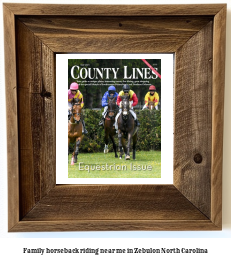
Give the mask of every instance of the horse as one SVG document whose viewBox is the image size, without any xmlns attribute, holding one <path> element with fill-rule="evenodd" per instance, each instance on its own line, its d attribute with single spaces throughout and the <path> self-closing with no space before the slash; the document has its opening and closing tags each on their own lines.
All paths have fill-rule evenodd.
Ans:
<svg viewBox="0 0 231 261">
<path fill-rule="evenodd" d="M 155 103 L 153 101 L 149 101 L 148 104 L 148 108 L 149 110 L 153 110 L 155 107 Z"/>
<path fill-rule="evenodd" d="M 119 141 L 120 155 L 120 159 L 122 158 L 123 150 L 124 148 L 125 156 L 125 160 L 130 160 L 130 151 L 131 139 L 133 142 L 133 159 L 135 159 L 136 155 L 136 147 L 138 135 L 137 130 L 138 132 L 138 128 L 139 127 L 135 126 L 135 122 L 133 117 L 131 113 L 129 111 L 130 109 L 129 96 L 121 96 L 122 102 L 121 101 L 122 106 L 122 111 L 117 121 L 118 123 L 118 135 Z M 126 146 L 125 141 L 125 137 L 127 137 L 127 148 Z"/>
<path fill-rule="evenodd" d="M 109 97 L 108 108 L 108 110 L 105 118 L 104 129 L 105 134 L 104 138 L 105 144 L 104 153 L 108 153 L 109 149 L 108 151 L 109 136 L 113 144 L 113 148 L 115 153 L 115 157 L 118 158 L 116 144 L 113 137 L 115 136 L 116 132 L 115 128 L 113 126 L 115 122 L 115 117 L 117 113 L 116 97 L 112 98 Z"/>
<path fill-rule="evenodd" d="M 81 111 L 81 99 L 74 99 L 73 97 L 72 104 L 72 114 L 70 119 L 68 123 L 68 157 L 69 155 L 69 147 L 70 143 L 71 143 L 75 144 L 73 154 L 72 154 L 74 158 L 74 163 L 78 162 L 77 161 L 77 157 L 79 152 L 79 147 L 84 135 L 82 133 Z"/>
</svg>

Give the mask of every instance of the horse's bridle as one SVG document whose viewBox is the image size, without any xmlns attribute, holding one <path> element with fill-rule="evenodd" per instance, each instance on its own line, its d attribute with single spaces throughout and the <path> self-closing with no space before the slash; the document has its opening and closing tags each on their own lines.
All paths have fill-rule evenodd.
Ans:
<svg viewBox="0 0 231 261">
<path fill-rule="evenodd" d="M 107 110 L 107 117 L 108 117 L 112 120 L 115 116 L 117 112 L 117 109 L 113 110 Z M 113 115 L 109 115 L 109 113 L 113 113 Z M 115 104 L 116 106 L 116 103 Z"/>
<path fill-rule="evenodd" d="M 122 104 L 122 116 L 124 120 L 127 120 L 129 113 L 129 101 L 124 100 L 126 101 L 124 101 L 123 99 Z M 128 109 L 127 108 L 123 109 L 124 106 L 128 107 Z M 127 105 L 128 102 L 128 106 Z"/>
<path fill-rule="evenodd" d="M 150 106 L 153 110 L 155 108 L 154 103 L 155 102 L 150 102 L 149 100 L 148 104 L 148 108 Z M 152 105 L 153 107 L 154 108 L 151 107 Z"/>
</svg>

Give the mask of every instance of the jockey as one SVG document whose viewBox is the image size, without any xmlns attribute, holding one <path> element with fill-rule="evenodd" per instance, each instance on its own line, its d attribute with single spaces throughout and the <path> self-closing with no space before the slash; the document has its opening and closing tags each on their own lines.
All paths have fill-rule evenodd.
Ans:
<svg viewBox="0 0 231 261">
<path fill-rule="evenodd" d="M 152 84 L 149 88 L 149 92 L 145 95 L 145 105 L 144 105 L 142 110 L 145 109 L 149 108 L 148 107 L 148 103 L 149 101 L 153 101 L 154 103 L 155 108 L 158 110 L 159 96 L 157 92 L 156 91 L 156 87 L 153 85 Z"/>
<path fill-rule="evenodd" d="M 116 88 L 113 86 L 109 86 L 108 91 L 104 93 L 103 97 L 102 98 L 102 107 L 104 107 L 104 112 L 103 110 L 101 121 L 100 120 L 99 125 L 103 125 L 104 123 L 105 118 L 107 113 L 108 105 L 108 101 L 109 97 L 112 98 L 116 97 L 116 101 L 117 100 L 118 94 L 116 91 Z"/>
<path fill-rule="evenodd" d="M 129 110 L 133 117 L 135 122 L 136 126 L 140 126 L 140 122 L 139 124 L 136 114 L 133 109 L 137 104 L 138 103 L 138 99 L 135 93 L 131 90 L 129 85 L 125 84 L 122 91 L 120 91 L 117 100 L 117 105 L 121 107 L 121 103 L 122 101 L 121 96 L 129 96 L 129 100 L 131 105 L 131 109 Z M 117 122 L 118 118 L 120 115 L 122 111 L 122 109 L 120 109 L 118 114 L 117 115 L 115 119 L 115 126 L 116 130 L 118 130 L 118 126 Z"/>
<path fill-rule="evenodd" d="M 76 82 L 72 82 L 74 83 L 71 83 L 70 88 L 68 91 L 68 120 L 70 120 L 71 116 L 71 112 L 72 106 L 71 102 L 73 98 L 77 99 L 81 99 L 81 108 L 83 108 L 84 104 L 83 100 L 83 96 L 81 92 L 78 90 L 79 86 Z M 85 134 L 89 133 L 88 132 L 85 127 L 85 123 L 83 119 L 82 118 L 83 131 L 81 131 Z"/>
</svg>

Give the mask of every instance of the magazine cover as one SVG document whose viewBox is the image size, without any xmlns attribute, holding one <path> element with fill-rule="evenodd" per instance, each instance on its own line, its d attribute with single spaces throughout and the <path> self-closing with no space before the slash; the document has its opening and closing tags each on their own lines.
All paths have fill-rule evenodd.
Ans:
<svg viewBox="0 0 231 261">
<path fill-rule="evenodd" d="M 92 55 L 69 55 L 65 60 L 67 75 L 66 83 L 62 87 L 62 97 L 65 97 L 65 90 L 68 94 L 68 108 L 66 116 L 61 125 L 57 122 L 58 126 L 65 126 L 68 139 L 68 155 L 62 159 L 62 164 L 67 164 L 67 179 L 73 183 L 73 179 L 78 184 L 80 180 L 113 179 L 140 179 L 161 179 L 162 143 L 162 61 L 161 57 L 144 59 L 121 56 L 105 57 Z M 59 106 L 57 97 L 57 108 L 64 105 Z M 169 77 L 173 76 L 173 71 Z"/>
</svg>

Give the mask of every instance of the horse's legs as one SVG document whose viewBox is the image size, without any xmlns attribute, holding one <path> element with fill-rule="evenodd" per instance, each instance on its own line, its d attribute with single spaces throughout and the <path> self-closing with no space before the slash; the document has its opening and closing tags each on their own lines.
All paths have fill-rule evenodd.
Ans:
<svg viewBox="0 0 231 261">
<path fill-rule="evenodd" d="M 120 154 L 120 159 L 122 159 L 123 152 L 122 145 L 122 134 L 120 130 L 118 130 L 118 138 L 119 142 L 118 146 L 119 144 Z"/>
<path fill-rule="evenodd" d="M 80 139 L 78 138 L 76 142 L 76 144 L 74 154 L 74 163 L 78 162 L 77 161 L 78 152 L 79 152 Z"/>
<path fill-rule="evenodd" d="M 117 148 L 113 137 L 114 136 L 110 135 L 111 140 L 113 144 L 113 148 L 115 153 L 115 157 L 118 158 L 117 152 Z"/>
<path fill-rule="evenodd" d="M 76 143 L 75 141 L 74 149 L 72 154 L 72 158 L 76 157 L 75 156 L 76 144 Z M 74 162 L 75 164 L 75 160 L 74 158 Z M 76 161 L 77 163 L 77 160 Z"/>
<path fill-rule="evenodd" d="M 108 153 L 109 149 L 108 151 L 109 136 L 108 131 L 109 130 L 105 129 L 105 134 L 104 138 L 105 144 L 104 152 L 105 154 Z"/>
<path fill-rule="evenodd" d="M 122 147 L 124 151 L 125 155 L 125 158 L 127 154 L 126 141 L 123 135 L 122 137 Z M 122 154 L 123 154 L 123 153 L 122 152 Z"/>
<path fill-rule="evenodd" d="M 136 155 L 136 150 L 137 136 L 137 132 L 133 137 L 133 159 L 135 159 Z"/>
<path fill-rule="evenodd" d="M 68 137 L 68 161 L 69 159 L 69 154 L 70 152 L 69 147 L 70 143 L 70 139 Z"/>
<path fill-rule="evenodd" d="M 130 160 L 130 152 L 131 138 L 131 133 L 128 133 L 128 138 L 127 149 L 126 158 L 124 159 L 129 160 Z"/>
</svg>

